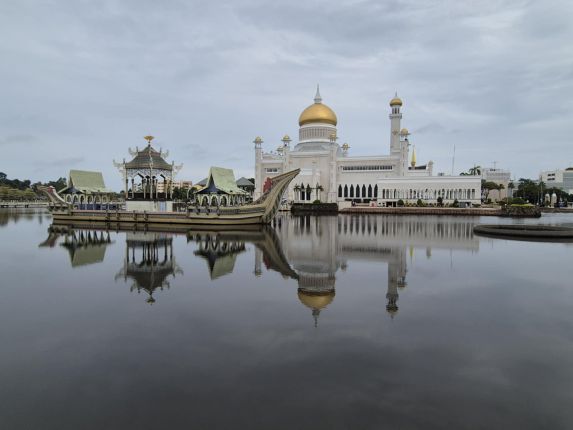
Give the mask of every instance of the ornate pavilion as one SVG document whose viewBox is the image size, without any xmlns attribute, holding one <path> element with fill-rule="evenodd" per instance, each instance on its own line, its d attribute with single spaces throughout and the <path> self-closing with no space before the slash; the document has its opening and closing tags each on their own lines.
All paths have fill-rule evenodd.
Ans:
<svg viewBox="0 0 573 430">
<path fill-rule="evenodd" d="M 176 175 L 183 165 L 175 165 L 173 161 L 169 163 L 165 160 L 169 155 L 168 151 L 157 150 L 152 147 L 151 142 L 154 138 L 153 136 L 145 136 L 147 143 L 146 147 L 141 150 L 137 147 L 133 151 L 130 147 L 129 152 L 133 159 L 128 162 L 124 159 L 122 163 L 113 162 L 122 175 L 125 183 L 126 210 L 168 211 L 172 211 L 173 183 Z"/>
<path fill-rule="evenodd" d="M 57 191 L 67 203 L 72 204 L 81 209 L 100 209 L 102 205 L 106 205 L 112 201 L 113 191 L 107 188 L 104 181 L 102 173 L 94 171 L 70 170 L 66 188 Z"/>
<path fill-rule="evenodd" d="M 219 167 L 211 167 L 209 173 L 208 178 L 206 178 L 205 185 L 195 193 L 195 198 L 197 205 L 204 206 L 233 206 L 243 204 L 250 198 L 250 194 L 242 189 L 238 186 L 234 176 L 233 170 Z"/>
</svg>

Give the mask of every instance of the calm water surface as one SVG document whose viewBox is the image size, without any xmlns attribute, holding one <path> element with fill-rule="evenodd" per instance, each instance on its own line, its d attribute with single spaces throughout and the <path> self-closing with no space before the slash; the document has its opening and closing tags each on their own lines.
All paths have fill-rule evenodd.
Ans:
<svg viewBox="0 0 573 430">
<path fill-rule="evenodd" d="M 259 429 L 314 429 L 573 428 L 573 245 L 502 240 L 473 236 L 471 227 L 480 222 L 512 222 L 495 219 L 389 216 L 279 217 L 275 228 L 249 231 L 122 232 L 77 228 L 54 228 L 47 213 L 0 211 L 0 429 Z M 573 225 L 573 216 L 557 214 L 543 217 L 542 222 Z"/>
</svg>

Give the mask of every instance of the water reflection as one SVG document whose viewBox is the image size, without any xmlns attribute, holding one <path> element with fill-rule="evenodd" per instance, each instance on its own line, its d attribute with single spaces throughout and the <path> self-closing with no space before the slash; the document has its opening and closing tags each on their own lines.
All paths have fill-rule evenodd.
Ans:
<svg viewBox="0 0 573 430">
<path fill-rule="evenodd" d="M 177 275 L 183 275 L 183 271 L 177 264 L 173 252 L 173 234 L 150 232 L 127 232 L 124 262 L 122 268 L 115 276 L 115 280 L 123 278 L 124 282 L 131 281 L 130 291 L 146 292 L 148 296 L 146 300 L 150 305 L 156 302 L 153 293 L 157 290 L 163 291 L 170 288 L 169 280 Z"/>
<path fill-rule="evenodd" d="M 454 219 L 398 217 L 358 216 L 347 215 L 335 217 L 278 217 L 272 227 L 253 227 L 238 229 L 220 229 L 152 232 L 148 231 L 125 231 L 125 248 L 123 266 L 115 276 L 115 280 L 131 281 L 130 291 L 146 292 L 149 305 L 155 303 L 154 292 L 170 289 L 170 280 L 183 273 L 174 256 L 173 241 L 175 236 L 185 234 L 188 243 L 196 247 L 192 255 L 205 261 L 211 281 L 233 273 L 238 255 L 246 252 L 250 245 L 254 247 L 254 276 L 263 276 L 264 270 L 277 272 L 296 281 L 298 301 L 310 309 L 316 327 L 321 312 L 335 302 L 337 271 L 345 272 L 352 261 L 380 262 L 386 264 L 386 310 L 392 318 L 398 313 L 400 291 L 407 286 L 408 258 L 412 261 L 417 249 L 422 249 L 424 257 L 430 260 L 433 248 L 478 252 L 479 244 L 472 231 L 474 223 L 471 219 Z M 98 229 L 66 226 L 51 226 L 48 237 L 40 246 L 54 247 L 62 237 L 61 246 L 68 250 L 72 267 L 103 262 L 106 247 L 112 245 L 109 226 Z"/>
<path fill-rule="evenodd" d="M 65 226 L 52 226 L 48 230 L 49 234 L 47 239 L 38 245 L 42 247 L 54 248 L 62 239 L 62 242 L 58 244 L 69 252 L 71 266 L 75 267 L 104 262 L 106 247 L 114 243 L 111 239 L 109 231 L 101 231 L 81 229 L 76 229 Z"/>
<path fill-rule="evenodd" d="M 407 286 L 407 253 L 412 260 L 416 248 L 422 248 L 428 260 L 432 255 L 432 248 L 465 250 L 475 252 L 479 251 L 479 241 L 473 236 L 473 227 L 475 223 L 472 219 L 429 217 L 386 217 L 363 215 L 341 215 L 334 217 L 313 217 L 307 216 L 277 218 L 275 228 L 283 246 L 286 257 L 298 275 L 299 295 L 301 302 L 310 308 L 316 324 L 319 312 L 331 304 L 335 296 L 336 273 L 347 269 L 350 260 L 369 261 L 379 261 L 387 264 L 387 275 L 386 310 L 392 318 L 398 311 L 399 290 Z"/>
</svg>

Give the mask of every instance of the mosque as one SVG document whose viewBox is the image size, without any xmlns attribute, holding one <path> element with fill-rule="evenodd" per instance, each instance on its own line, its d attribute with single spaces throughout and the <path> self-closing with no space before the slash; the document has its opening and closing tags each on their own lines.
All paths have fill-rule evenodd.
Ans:
<svg viewBox="0 0 573 430">
<path fill-rule="evenodd" d="M 286 134 L 276 151 L 263 152 L 262 145 L 263 141 L 259 136 L 255 140 L 255 200 L 260 196 L 267 178 L 298 168 L 302 170 L 289 187 L 286 198 L 292 202 L 312 202 L 316 200 L 338 204 L 340 208 L 350 206 L 352 202 L 378 206 L 396 206 L 399 200 L 409 203 L 415 203 L 420 199 L 426 203 L 435 204 L 441 196 L 443 204 L 452 203 L 457 200 L 462 207 L 481 203 L 481 179 L 476 176 L 457 176 L 433 175 L 433 161 L 421 165 L 417 163 L 415 151 L 410 142 L 410 132 L 401 126 L 403 102 L 397 95 L 390 100 L 390 155 L 356 156 L 349 154 L 349 144 L 339 145 L 337 131 L 338 120 L 334 111 L 323 102 L 318 86 L 313 103 L 300 113 L 298 143 L 291 148 L 291 138 Z"/>
</svg>

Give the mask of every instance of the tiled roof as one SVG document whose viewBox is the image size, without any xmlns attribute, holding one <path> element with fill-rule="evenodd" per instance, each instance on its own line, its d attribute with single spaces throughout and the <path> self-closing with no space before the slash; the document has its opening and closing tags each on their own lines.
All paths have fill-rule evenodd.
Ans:
<svg viewBox="0 0 573 430">
<path fill-rule="evenodd" d="M 152 164 L 154 169 L 172 170 L 172 165 L 168 163 L 161 157 L 160 152 L 156 151 L 151 145 L 147 145 L 143 150 L 138 151 L 136 156 L 129 162 L 126 163 L 125 167 L 128 169 L 150 169 L 150 160 L 152 160 Z"/>
<path fill-rule="evenodd" d="M 92 171 L 70 170 L 69 175 L 68 186 L 64 189 L 59 192 L 70 190 L 88 194 L 91 193 L 108 193 L 113 191 L 109 189 L 105 186 L 102 172 Z"/>
</svg>

